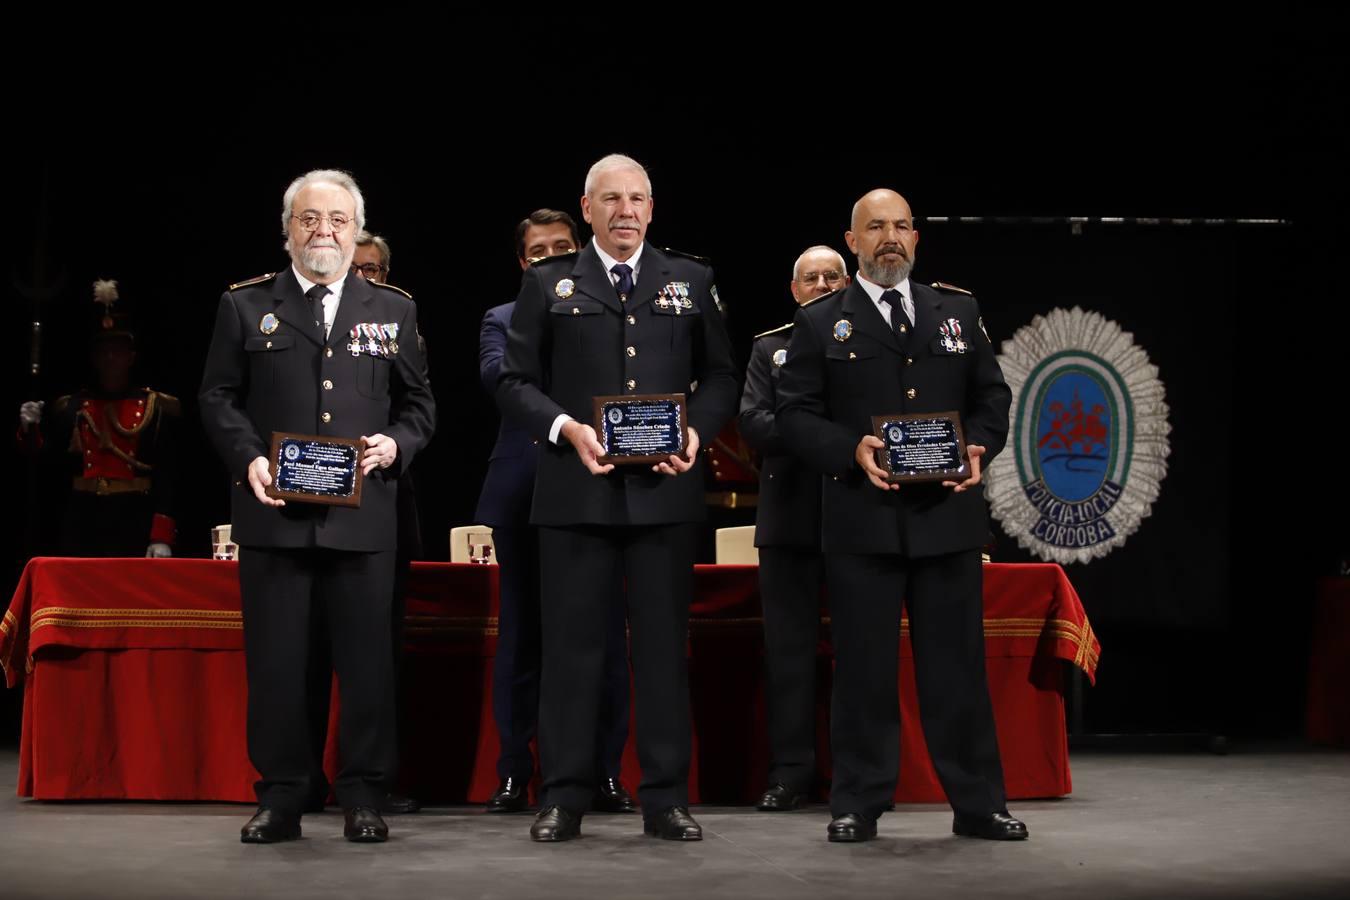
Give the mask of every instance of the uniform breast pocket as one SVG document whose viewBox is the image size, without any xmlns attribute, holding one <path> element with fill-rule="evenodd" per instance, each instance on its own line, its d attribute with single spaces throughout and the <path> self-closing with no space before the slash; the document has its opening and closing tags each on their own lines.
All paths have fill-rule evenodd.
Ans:
<svg viewBox="0 0 1350 900">
<path fill-rule="evenodd" d="M 295 339 L 293 335 L 274 334 L 249 337 L 245 339 L 244 347 L 249 359 L 249 371 L 251 384 L 269 389 L 276 379 L 276 369 L 278 365 L 277 354 L 292 351 Z"/>
<path fill-rule="evenodd" d="M 589 332 L 595 333 L 602 319 L 597 318 L 603 315 L 605 308 L 600 302 L 576 299 L 556 302 L 549 307 L 555 347 L 573 348 L 578 352 L 584 352 L 585 335 Z M 592 340 L 598 338 L 597 334 Z"/>
<path fill-rule="evenodd" d="M 701 311 L 697 305 L 686 307 L 668 301 L 665 307 L 654 301 L 651 307 L 654 325 L 667 331 L 669 335 L 669 344 L 672 349 L 678 351 L 686 349 L 690 346 L 696 333 L 702 328 Z"/>
<path fill-rule="evenodd" d="M 850 346 L 840 345 L 827 347 L 825 351 L 827 370 L 829 381 L 833 389 L 850 396 L 859 395 L 866 391 L 868 385 L 879 377 L 880 358 L 876 348 L 859 345 Z"/>
<path fill-rule="evenodd" d="M 928 350 L 934 358 L 964 361 L 970 348 L 968 342 L 961 338 L 945 338 L 940 336 L 932 339 L 928 346 Z"/>
<path fill-rule="evenodd" d="M 357 360 L 357 370 L 356 385 L 358 393 L 372 399 L 385 399 L 389 393 L 390 370 L 393 363 L 388 359 L 363 353 Z"/>
</svg>

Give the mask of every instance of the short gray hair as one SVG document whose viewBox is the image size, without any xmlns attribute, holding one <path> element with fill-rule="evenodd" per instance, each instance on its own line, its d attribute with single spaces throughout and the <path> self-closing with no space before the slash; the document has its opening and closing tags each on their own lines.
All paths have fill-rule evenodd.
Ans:
<svg viewBox="0 0 1350 900">
<path fill-rule="evenodd" d="M 792 278 L 795 282 L 800 274 L 800 263 L 805 256 L 811 253 L 819 251 L 825 251 L 831 253 L 839 260 L 841 267 L 841 274 L 848 275 L 847 265 L 842 254 L 834 248 L 827 245 L 815 245 L 809 247 L 800 254 L 793 265 L 793 271 Z"/>
<path fill-rule="evenodd" d="M 632 168 L 641 172 L 646 183 L 648 197 L 652 197 L 652 189 L 650 177 L 644 166 L 631 157 L 618 153 L 608 155 L 594 163 L 587 174 L 584 187 L 584 195 L 589 196 L 599 175 L 610 170 L 622 168 Z"/>
<path fill-rule="evenodd" d="M 354 178 L 346 171 L 318 169 L 309 171 L 293 180 L 285 191 L 281 216 L 283 234 L 289 234 L 289 223 L 293 214 L 294 199 L 300 190 L 309 185 L 320 183 L 332 184 L 344 189 L 353 197 L 355 206 L 355 226 L 358 232 L 365 228 L 365 207 L 363 195 Z"/>
<path fill-rule="evenodd" d="M 362 230 L 355 237 L 355 246 L 361 247 L 371 245 L 375 246 L 381 257 L 381 264 L 386 270 L 390 267 L 391 251 L 388 242 L 381 236 Z"/>
</svg>

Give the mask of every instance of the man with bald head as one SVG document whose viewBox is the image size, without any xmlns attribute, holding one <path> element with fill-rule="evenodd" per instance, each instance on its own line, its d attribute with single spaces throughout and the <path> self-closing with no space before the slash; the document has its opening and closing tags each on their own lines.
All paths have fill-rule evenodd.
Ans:
<svg viewBox="0 0 1350 900">
<path fill-rule="evenodd" d="M 746 374 L 738 424 L 743 439 L 761 455 L 759 500 L 755 532 L 764 623 L 766 686 L 770 755 L 769 785 L 756 806 L 763 812 L 787 811 L 798 808 L 812 789 L 815 766 L 815 676 L 822 574 L 820 547 L 820 475 L 790 454 L 775 422 L 776 389 L 793 325 L 787 324 L 756 336 Z M 850 285 L 843 257 L 831 247 L 816 245 L 805 250 L 794 263 L 790 292 L 800 307 Z"/>
<path fill-rule="evenodd" d="M 980 470 L 1005 444 L 1011 398 L 973 296 L 957 288 L 917 285 L 910 280 L 918 238 L 909 204 L 895 191 L 876 190 L 857 201 L 845 240 L 858 259 L 858 277 L 850 287 L 798 311 L 778 388 L 777 422 L 789 449 L 823 474 L 822 540 L 836 660 L 831 729 L 834 770 L 829 841 L 852 842 L 874 838 L 877 820 L 894 798 L 899 761 L 898 639 L 902 607 L 908 611 L 922 726 L 934 767 L 954 812 L 954 833 L 1002 841 L 1026 838 L 1026 826 L 1009 815 L 985 670 L 980 549 L 990 536 Z M 875 458 L 883 443 L 873 435 L 872 415 L 960 412 L 970 473 L 964 480 L 890 485 Z"/>
</svg>

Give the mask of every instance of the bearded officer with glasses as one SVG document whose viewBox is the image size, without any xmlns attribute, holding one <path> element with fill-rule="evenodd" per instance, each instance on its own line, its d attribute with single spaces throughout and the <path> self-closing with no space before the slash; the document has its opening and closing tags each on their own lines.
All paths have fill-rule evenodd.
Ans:
<svg viewBox="0 0 1350 900">
<path fill-rule="evenodd" d="M 384 842 L 389 832 L 378 811 L 388 794 L 397 760 L 390 622 L 397 531 L 395 521 L 397 480 L 433 434 L 435 410 L 416 340 L 416 307 L 406 294 L 351 274 L 355 236 L 364 224 L 364 198 L 354 180 L 344 172 L 317 169 L 294 180 L 284 195 L 282 218 L 291 265 L 279 273 L 232 286 L 221 298 L 199 397 L 204 427 L 232 476 L 232 537 L 241 547 L 239 567 L 248 683 L 248 750 L 261 777 L 255 786 L 260 809 L 240 833 L 244 843 L 269 843 L 300 838 L 300 817 L 314 789 L 315 772 L 308 732 L 306 670 L 313 617 L 321 612 L 327 621 L 333 662 L 341 684 L 340 735 L 341 770 L 333 787 L 345 813 L 344 836 L 355 842 Z M 268 454 L 273 431 L 362 439 L 360 464 L 365 477 L 359 506 L 347 508 L 269 498 Z"/>
</svg>

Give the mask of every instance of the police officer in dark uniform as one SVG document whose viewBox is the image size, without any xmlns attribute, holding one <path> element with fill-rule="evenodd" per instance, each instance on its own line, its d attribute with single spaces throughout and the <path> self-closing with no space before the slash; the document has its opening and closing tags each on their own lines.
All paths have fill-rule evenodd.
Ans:
<svg viewBox="0 0 1350 900">
<path fill-rule="evenodd" d="M 766 686 L 770 755 L 769 786 L 756 805 L 760 811 L 785 811 L 798 808 L 812 789 L 815 767 L 815 678 L 823 573 L 820 546 L 820 475 L 791 455 L 775 422 L 776 387 L 793 326 L 788 324 L 756 336 L 748 365 L 738 421 L 741 436 L 761 455 L 759 499 L 755 530 L 764 625 Z M 790 291 L 800 307 L 849 284 L 845 263 L 837 251 L 824 245 L 806 249 L 795 262 Z"/>
<path fill-rule="evenodd" d="M 485 805 L 488 813 L 519 813 L 528 807 L 528 785 L 536 769 L 531 747 L 537 728 L 541 658 L 538 531 L 528 523 L 539 454 L 539 441 L 520 425 L 503 416 L 475 511 L 475 521 L 492 527 L 500 577 L 498 631 L 492 689 L 493 714 L 499 737 L 498 787 Z M 620 597 L 606 616 L 607 639 L 598 729 L 596 768 L 598 785 L 594 808 L 606 812 L 636 813 L 637 805 L 620 780 L 621 763 L 628 732 L 630 697 L 626 619 Z M 516 256 L 523 271 L 538 258 L 576 253 L 580 243 L 576 222 L 565 212 L 540 208 L 521 221 L 516 228 Z M 490 308 L 481 321 L 478 370 L 485 389 L 494 396 L 506 351 L 508 328 L 516 305 L 514 301 Z"/>
<path fill-rule="evenodd" d="M 543 661 L 539 731 L 545 805 L 530 830 L 534 840 L 557 841 L 579 836 L 581 818 L 596 794 L 596 725 L 606 641 L 606 615 L 617 584 L 625 584 L 637 709 L 637 745 L 643 776 L 639 791 L 646 833 L 674 840 L 701 840 L 701 829 L 687 811 L 687 784 L 691 745 L 686 648 L 688 613 L 693 591 L 694 525 L 705 513 L 698 449 L 700 435 L 714 435 L 735 412 L 737 385 L 731 350 L 717 302 L 712 270 L 701 260 L 656 249 L 643 241 L 653 208 L 646 170 L 629 157 L 614 155 L 598 161 L 588 173 L 582 210 L 596 237 L 580 254 L 543 259 L 525 272 L 512 320 L 497 400 L 505 415 L 524 425 L 542 443 L 530 521 L 540 527 Z M 607 464 L 591 423 L 596 395 L 686 393 L 688 431 L 687 450 L 653 466 Z"/>
<path fill-rule="evenodd" d="M 69 491 L 65 504 L 55 504 L 60 510 L 58 553 L 76 557 L 170 557 L 176 539 L 175 492 L 177 473 L 176 439 L 181 418 L 181 402 L 172 395 L 134 384 L 131 378 L 136 359 L 135 335 L 127 315 L 115 307 L 120 298 L 116 280 L 95 281 L 94 300 L 101 305 L 90 352 L 94 386 L 56 399 L 48 410 L 45 404 L 31 400 L 20 407 L 20 429 L 34 436 L 23 445 L 38 452 L 46 468 L 58 470 L 61 489 Z"/>
<path fill-rule="evenodd" d="M 829 840 L 862 841 L 876 836 L 876 821 L 893 799 L 899 764 L 898 642 L 902 603 L 908 610 L 922 723 L 932 762 L 955 813 L 954 833 L 1006 841 L 1026 838 L 1026 826 L 1009 815 L 984 662 L 981 549 L 988 539 L 987 511 L 979 471 L 1005 444 L 1011 398 L 973 298 L 964 292 L 912 284 L 909 279 L 918 237 L 907 202 L 893 191 L 879 190 L 865 195 L 855 206 L 846 241 L 860 261 L 855 283 L 799 311 L 778 388 L 778 424 L 789 449 L 827 477 L 823 482 L 822 536 L 836 659 L 831 732 L 834 767 Z M 951 411 L 961 413 L 971 475 L 960 481 L 890 486 L 874 455 L 884 445 L 872 432 L 872 415 Z"/>
<path fill-rule="evenodd" d="M 322 606 L 331 638 L 332 659 L 341 684 L 340 747 L 342 766 L 334 788 L 345 813 L 344 835 L 351 841 L 372 842 L 387 840 L 387 829 L 377 810 L 388 792 L 396 760 L 390 613 L 396 538 L 396 479 L 433 434 L 435 409 L 416 342 L 416 307 L 405 295 L 350 274 L 354 236 L 364 223 L 364 198 L 347 173 L 318 169 L 294 180 L 285 194 L 282 214 L 292 266 L 281 273 L 234 286 L 221 298 L 200 392 L 203 423 L 235 482 L 232 494 L 232 537 L 239 545 L 248 691 L 248 740 L 250 759 L 261 775 L 257 788 L 260 810 L 241 832 L 242 841 L 264 843 L 299 838 L 301 813 L 312 790 L 313 765 L 307 732 L 306 672 L 312 608 Z M 268 498 L 268 449 L 274 431 L 363 439 L 360 463 L 365 476 L 360 507 L 340 507 Z"/>
</svg>

